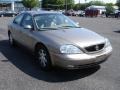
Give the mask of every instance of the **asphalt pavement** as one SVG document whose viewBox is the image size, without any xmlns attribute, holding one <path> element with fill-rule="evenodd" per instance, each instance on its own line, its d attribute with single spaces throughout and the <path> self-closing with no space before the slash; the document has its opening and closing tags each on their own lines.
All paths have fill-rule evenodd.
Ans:
<svg viewBox="0 0 120 90">
<path fill-rule="evenodd" d="M 105 37 L 109 38 L 113 47 L 113 52 L 111 57 L 104 63 L 96 67 L 87 69 L 79 70 L 71 70 L 55 69 L 51 71 L 47 72 L 41 71 L 39 67 L 35 64 L 33 60 L 33 56 L 25 50 L 23 48 L 17 47 L 14 48 L 10 46 L 8 42 L 7 31 L 7 25 L 12 19 L 13 18 L 1 17 L 0 20 L 0 90 L 120 90 L 120 19 L 110 18 L 98 18 L 70 17 L 71 18 L 75 21 L 80 23 L 80 26 L 90 29 L 96 32 Z"/>
</svg>

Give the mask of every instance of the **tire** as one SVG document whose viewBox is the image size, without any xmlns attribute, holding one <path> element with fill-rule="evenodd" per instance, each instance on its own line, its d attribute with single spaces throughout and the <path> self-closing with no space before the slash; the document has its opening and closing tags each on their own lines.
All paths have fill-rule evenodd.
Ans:
<svg viewBox="0 0 120 90">
<path fill-rule="evenodd" d="M 52 65 L 51 64 L 50 56 L 47 49 L 42 45 L 39 45 L 36 50 L 35 53 L 35 57 L 37 61 L 37 62 L 39 65 L 41 69 L 45 71 L 50 70 Z"/>
<path fill-rule="evenodd" d="M 4 17 L 4 15 L 1 15 L 1 17 Z"/>
<path fill-rule="evenodd" d="M 14 13 L 12 16 L 13 17 L 15 17 Z"/>
<path fill-rule="evenodd" d="M 15 47 L 16 45 L 15 40 L 13 38 L 11 33 L 8 34 L 9 39 L 9 43 L 10 45 Z"/>
</svg>

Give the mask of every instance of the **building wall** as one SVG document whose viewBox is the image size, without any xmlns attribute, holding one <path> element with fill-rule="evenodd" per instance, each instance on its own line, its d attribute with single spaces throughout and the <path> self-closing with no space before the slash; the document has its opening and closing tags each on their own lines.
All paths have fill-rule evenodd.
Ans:
<svg viewBox="0 0 120 90">
<path fill-rule="evenodd" d="M 7 10 L 18 11 L 16 12 L 24 10 L 26 8 L 22 5 L 21 1 L 23 0 L 0 0 L 0 10 Z M 41 0 L 40 1 L 41 3 Z M 41 7 L 41 6 L 40 5 L 40 7 Z"/>
</svg>

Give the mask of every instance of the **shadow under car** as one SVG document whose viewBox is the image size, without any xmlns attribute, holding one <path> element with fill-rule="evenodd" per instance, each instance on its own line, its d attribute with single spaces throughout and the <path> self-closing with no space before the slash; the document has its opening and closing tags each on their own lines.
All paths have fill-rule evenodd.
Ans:
<svg viewBox="0 0 120 90">
<path fill-rule="evenodd" d="M 83 78 L 91 75 L 98 71 L 100 69 L 100 65 L 96 66 L 97 67 L 83 69 L 71 70 L 56 68 L 53 69 L 53 70 L 45 72 L 46 71 L 42 71 L 36 63 L 34 63 L 34 59 L 32 55 L 31 55 L 23 49 L 22 49 L 18 47 L 14 48 L 9 45 L 9 41 L 7 40 L 2 40 L 4 41 L 0 41 L 0 52 L 9 60 L 0 60 L 5 63 L 5 62 L 9 62 L 8 61 L 14 65 L 19 69 L 26 74 L 39 80 L 42 80 L 48 82 L 53 82 L 51 83 L 58 82 L 63 82 L 70 81 Z"/>
</svg>

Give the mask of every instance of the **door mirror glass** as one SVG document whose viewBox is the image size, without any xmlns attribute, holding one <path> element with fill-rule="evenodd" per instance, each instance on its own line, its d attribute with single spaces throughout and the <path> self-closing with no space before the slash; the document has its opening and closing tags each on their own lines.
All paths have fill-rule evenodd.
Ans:
<svg viewBox="0 0 120 90">
<path fill-rule="evenodd" d="M 32 30 L 34 28 L 30 25 L 24 25 L 24 29 L 27 29 Z"/>
</svg>

